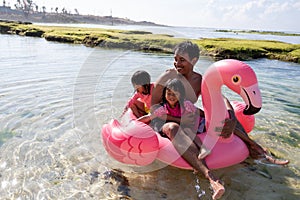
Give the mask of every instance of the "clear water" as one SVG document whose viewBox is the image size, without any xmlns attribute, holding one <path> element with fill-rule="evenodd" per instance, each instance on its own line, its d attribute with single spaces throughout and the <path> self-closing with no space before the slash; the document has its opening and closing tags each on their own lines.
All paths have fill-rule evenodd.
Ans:
<svg viewBox="0 0 300 200">
<path fill-rule="evenodd" d="M 159 162 L 150 167 L 142 168 L 125 166 L 111 159 L 102 147 L 100 134 L 102 125 L 106 123 L 113 118 L 118 118 L 126 101 L 133 91 L 129 81 L 132 73 L 138 69 L 144 69 L 150 72 L 154 81 L 164 70 L 173 66 L 173 60 L 172 55 L 157 54 L 95 48 L 88 48 L 84 46 L 48 42 L 42 39 L 7 35 L 0 35 L 0 76 L 0 187 L 1 199 L 119 199 L 123 196 L 130 195 L 132 199 L 209 199 L 210 193 L 208 184 L 204 178 L 197 179 L 191 172 L 170 167 L 161 167 Z M 300 165 L 299 161 L 300 99 L 300 65 L 272 60 L 263 59 L 246 62 L 251 65 L 257 74 L 263 96 L 263 109 L 257 116 L 256 127 L 252 134 L 264 146 L 274 148 L 291 161 L 291 168 L 298 170 Z M 214 62 L 206 57 L 201 57 L 195 69 L 204 74 L 206 68 Z M 111 169 L 120 169 L 124 171 L 125 179 L 113 178 Z M 226 96 L 233 100 L 239 98 L 225 90 Z M 231 195 L 234 189 L 228 189 L 227 195 L 228 199 L 235 199 Z"/>
</svg>

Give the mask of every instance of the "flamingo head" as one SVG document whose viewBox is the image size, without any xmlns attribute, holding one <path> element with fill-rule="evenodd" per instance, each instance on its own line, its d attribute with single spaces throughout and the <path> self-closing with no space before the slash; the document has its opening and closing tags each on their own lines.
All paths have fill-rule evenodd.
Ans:
<svg viewBox="0 0 300 200">
<path fill-rule="evenodd" d="M 245 63 L 237 60 L 231 59 L 226 59 L 217 62 L 213 64 L 218 71 L 223 83 L 222 84 L 227 86 L 227 87 L 241 96 L 245 102 L 247 106 L 245 108 L 243 112 L 246 115 L 251 115 L 259 112 L 262 106 L 262 100 L 260 90 L 259 90 L 257 78 L 255 73 L 251 67 Z"/>
</svg>

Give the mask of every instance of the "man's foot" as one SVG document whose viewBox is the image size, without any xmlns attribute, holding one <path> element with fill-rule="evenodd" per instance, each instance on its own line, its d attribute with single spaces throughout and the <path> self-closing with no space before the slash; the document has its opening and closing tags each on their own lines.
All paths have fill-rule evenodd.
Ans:
<svg viewBox="0 0 300 200">
<path fill-rule="evenodd" d="M 289 160 L 286 160 L 276 159 L 268 155 L 265 155 L 266 160 L 273 164 L 280 165 L 287 165 L 289 162 Z"/>
<path fill-rule="evenodd" d="M 201 160 L 203 159 L 211 153 L 211 151 L 202 145 L 200 151 L 199 156 L 198 154 L 198 159 Z"/>
<path fill-rule="evenodd" d="M 213 190 L 213 194 L 212 196 L 213 200 L 215 200 L 221 198 L 224 193 L 225 193 L 225 189 L 223 185 L 221 184 L 219 180 L 215 181 L 210 183 Z"/>
<path fill-rule="evenodd" d="M 256 143 L 254 143 L 248 146 L 248 147 L 250 155 L 251 158 L 256 159 L 261 158 L 263 156 L 267 154 L 265 153 L 267 153 L 265 149 L 264 149 Z"/>
</svg>

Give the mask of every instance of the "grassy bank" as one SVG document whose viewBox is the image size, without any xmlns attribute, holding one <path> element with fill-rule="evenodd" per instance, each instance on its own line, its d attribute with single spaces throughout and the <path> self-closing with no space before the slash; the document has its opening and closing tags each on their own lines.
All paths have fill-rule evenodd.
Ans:
<svg viewBox="0 0 300 200">
<path fill-rule="evenodd" d="M 5 34 L 15 34 L 23 36 L 40 37 L 44 38 L 49 41 L 54 41 L 68 43 L 83 44 L 90 47 L 100 46 L 99 47 L 128 49 L 146 51 L 150 51 L 167 53 L 171 53 L 174 46 L 181 41 L 187 40 L 183 38 L 175 38 L 170 35 L 152 34 L 151 32 L 139 31 L 114 30 L 95 28 L 56 27 L 43 26 L 39 26 L 31 24 L 4 21 L 0 21 L 0 33 Z M 242 60 L 246 60 L 260 58 L 278 59 L 279 60 L 300 63 L 300 44 L 290 44 L 276 41 L 260 40 L 255 40 L 233 39 L 228 38 L 206 39 L 202 39 L 192 40 L 202 48 L 201 54 L 211 56 L 217 59 L 232 58 Z"/>
<path fill-rule="evenodd" d="M 216 32 L 229 32 L 237 34 L 241 33 L 254 34 L 270 35 L 287 36 L 300 36 L 300 34 L 294 33 L 290 33 L 275 31 L 266 31 L 250 30 L 229 30 L 219 29 L 221 30 L 216 30 Z"/>
</svg>

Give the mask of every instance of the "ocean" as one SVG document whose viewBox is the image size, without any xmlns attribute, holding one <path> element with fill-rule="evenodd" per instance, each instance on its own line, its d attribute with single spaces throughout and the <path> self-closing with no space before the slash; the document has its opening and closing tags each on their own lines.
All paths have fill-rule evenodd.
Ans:
<svg viewBox="0 0 300 200">
<path fill-rule="evenodd" d="M 0 185 L 1 199 L 177 199 L 210 199 L 210 188 L 205 178 L 195 175 L 190 171 L 178 169 L 170 166 L 158 169 L 128 166 L 113 160 L 106 152 L 102 145 L 101 136 L 101 127 L 112 119 L 119 117 L 127 100 L 134 92 L 129 79 L 135 70 L 141 69 L 146 70 L 151 74 L 153 82 L 164 70 L 173 67 L 173 59 L 172 55 L 110 49 L 92 48 L 79 45 L 49 42 L 41 38 L 24 37 L 12 35 L 0 35 L 0 71 L 1 75 L 0 92 Z M 225 169 L 215 171 L 225 183 L 226 191 L 223 199 L 295 199 L 299 199 L 299 179 L 300 165 L 299 161 L 300 101 L 300 64 L 264 59 L 244 61 L 251 66 L 257 75 L 263 99 L 263 108 L 256 116 L 256 123 L 251 135 L 258 143 L 292 162 L 286 167 L 275 166 L 256 161 L 250 166 L 245 163 Z M 211 29 L 175 27 L 139 27 L 140 29 L 167 34 L 173 33 L 176 37 L 193 38 L 209 37 L 213 35 Z M 238 37 L 271 39 L 300 44 L 300 37 L 223 33 L 217 32 L 214 37 Z M 203 74 L 214 61 L 208 57 L 201 57 L 194 69 Z M 231 100 L 242 100 L 225 88 L 223 93 Z M 269 179 L 255 172 L 267 171 L 272 175 L 274 179 Z M 269 193 L 264 198 L 262 192 Z M 263 192 L 256 186 L 265 183 L 260 186 Z M 201 102 L 196 103 L 201 107 Z"/>
</svg>

